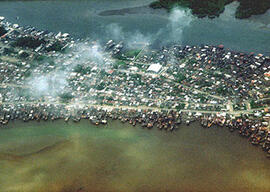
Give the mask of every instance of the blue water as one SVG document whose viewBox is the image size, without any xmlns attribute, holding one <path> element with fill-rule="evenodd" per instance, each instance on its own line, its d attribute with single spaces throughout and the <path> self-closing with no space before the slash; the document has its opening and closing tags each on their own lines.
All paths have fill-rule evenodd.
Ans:
<svg viewBox="0 0 270 192">
<path fill-rule="evenodd" d="M 198 19 L 193 17 L 189 14 L 184 14 L 176 16 L 179 22 L 172 28 L 169 13 L 157 11 L 151 14 L 146 11 L 131 15 L 99 16 L 100 11 L 147 5 L 152 1 L 134 0 L 77 0 L 75 1 L 23 1 L 7 2 L 9 1 L 0 2 L 0 13 L 13 23 L 18 23 L 25 26 L 28 25 L 34 26 L 40 29 L 57 32 L 59 31 L 71 33 L 73 37 L 80 38 L 88 38 L 101 41 L 105 41 L 115 37 L 111 34 L 115 32 L 110 25 L 115 24 L 118 28 L 118 39 L 127 41 L 135 36 L 135 38 L 146 40 L 153 44 L 161 46 L 167 43 L 177 43 L 194 45 L 207 44 L 217 45 L 218 44 L 223 44 L 228 48 L 236 50 L 249 52 L 254 51 L 270 55 L 270 42 L 269 13 L 255 19 L 241 20 L 235 19 L 233 15 L 237 5 L 234 4 L 227 6 L 225 12 L 219 18 L 213 19 Z M 185 21 L 190 20 L 188 24 Z"/>
</svg>

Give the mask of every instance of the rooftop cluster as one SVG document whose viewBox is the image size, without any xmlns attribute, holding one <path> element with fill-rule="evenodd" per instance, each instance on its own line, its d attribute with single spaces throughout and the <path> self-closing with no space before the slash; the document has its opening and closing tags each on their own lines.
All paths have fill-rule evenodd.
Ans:
<svg viewBox="0 0 270 192">
<path fill-rule="evenodd" d="M 140 49 L 131 49 L 122 42 L 109 41 L 104 45 L 94 42 L 79 40 L 74 40 L 65 33 L 56 34 L 49 32 L 36 30 L 32 27 L 21 27 L 15 24 L 10 24 L 0 17 L 0 124 L 6 124 L 12 119 L 33 120 L 62 119 L 78 121 L 82 118 L 89 119 L 93 124 L 106 123 L 109 118 L 129 122 L 134 125 L 141 123 L 143 127 L 175 130 L 183 120 L 188 124 L 195 120 L 200 120 L 203 126 L 209 127 L 213 124 L 221 126 L 227 126 L 231 131 L 238 130 L 241 135 L 251 138 L 252 144 L 261 145 L 270 154 L 269 106 L 270 102 L 270 57 L 261 54 L 237 52 L 225 49 L 223 45 L 215 46 L 210 45 L 192 46 L 183 46 L 177 45 L 165 47 L 158 49 L 150 49 L 149 44 L 142 44 Z"/>
</svg>

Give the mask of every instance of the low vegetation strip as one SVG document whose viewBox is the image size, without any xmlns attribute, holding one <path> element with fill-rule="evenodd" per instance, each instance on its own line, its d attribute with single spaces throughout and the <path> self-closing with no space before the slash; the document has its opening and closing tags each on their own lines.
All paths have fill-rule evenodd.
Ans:
<svg viewBox="0 0 270 192">
<path fill-rule="evenodd" d="M 201 18 L 204 17 L 209 16 L 207 17 L 213 18 L 220 15 L 224 10 L 226 5 L 234 1 L 235 0 L 203 0 L 205 1 L 197 0 L 160 0 L 150 4 L 150 8 L 151 7 L 155 9 L 160 8 L 164 8 L 169 10 L 176 6 L 187 7 L 191 9 L 193 14 Z M 235 14 L 236 18 L 241 18 L 239 19 L 247 18 L 253 15 L 256 15 L 265 13 L 270 7 L 270 0 L 237 0 L 240 4 Z"/>
</svg>

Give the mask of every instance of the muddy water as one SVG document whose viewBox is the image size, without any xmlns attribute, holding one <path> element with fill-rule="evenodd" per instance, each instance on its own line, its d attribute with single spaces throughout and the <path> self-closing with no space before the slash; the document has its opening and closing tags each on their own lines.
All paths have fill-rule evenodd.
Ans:
<svg viewBox="0 0 270 192">
<path fill-rule="evenodd" d="M 270 191 L 270 161 L 260 149 L 249 144 L 246 139 L 240 137 L 235 133 L 230 133 L 227 129 L 219 128 L 204 129 L 195 124 L 188 127 L 182 126 L 177 132 L 171 133 L 162 132 L 157 130 L 146 130 L 117 122 L 112 122 L 105 126 L 92 126 L 87 120 L 79 123 L 66 123 L 62 121 L 55 122 L 35 122 L 25 123 L 19 122 L 11 123 L 5 128 L 0 130 L 0 192 L 7 192 L 49 192 L 106 191 L 128 192 L 153 191 L 172 191 L 225 192 L 254 191 L 266 192 Z"/>
</svg>

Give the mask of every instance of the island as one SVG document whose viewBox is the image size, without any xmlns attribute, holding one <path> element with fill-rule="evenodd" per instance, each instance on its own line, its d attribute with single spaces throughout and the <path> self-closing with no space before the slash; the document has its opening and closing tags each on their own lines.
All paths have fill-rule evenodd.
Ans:
<svg viewBox="0 0 270 192">
<path fill-rule="evenodd" d="M 150 4 L 151 9 L 152 8 L 157 9 L 163 8 L 169 10 L 176 6 L 186 7 L 191 9 L 193 14 L 200 18 L 208 16 L 209 18 L 213 18 L 219 16 L 224 10 L 226 5 L 233 2 L 235 0 L 202 0 L 204 1 L 198 0 L 160 0 Z M 268 0 L 237 0 L 240 4 L 238 8 L 237 9 L 235 16 L 240 19 L 247 18 L 253 15 L 256 15 L 265 13 L 270 7 L 270 1 Z"/>
</svg>

